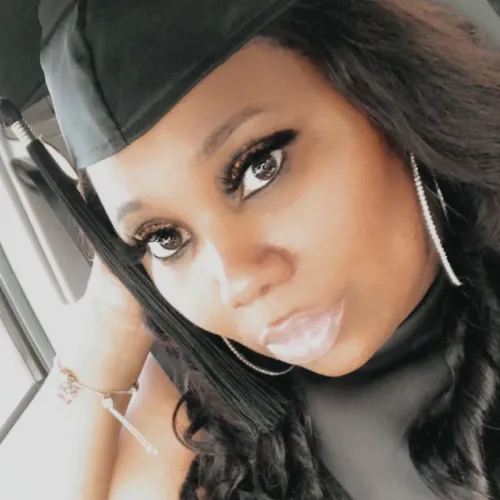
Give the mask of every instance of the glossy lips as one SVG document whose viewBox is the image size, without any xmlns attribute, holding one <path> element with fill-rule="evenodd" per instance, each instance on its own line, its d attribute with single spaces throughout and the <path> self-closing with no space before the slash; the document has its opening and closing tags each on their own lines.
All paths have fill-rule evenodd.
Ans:
<svg viewBox="0 0 500 500">
<path fill-rule="evenodd" d="M 343 309 L 340 304 L 334 308 L 323 312 L 297 314 L 290 317 L 276 326 L 266 329 L 263 333 L 261 341 L 274 356 L 283 362 L 302 365 L 319 359 L 328 353 L 333 346 L 339 334 Z"/>
</svg>

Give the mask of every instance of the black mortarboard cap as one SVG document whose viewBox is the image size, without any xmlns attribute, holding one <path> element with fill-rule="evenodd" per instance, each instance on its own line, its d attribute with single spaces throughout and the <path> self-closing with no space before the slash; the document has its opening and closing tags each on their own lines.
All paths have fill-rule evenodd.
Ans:
<svg viewBox="0 0 500 500">
<path fill-rule="evenodd" d="M 241 47 L 264 26 L 292 4 L 295 0 L 89 0 L 42 0 L 39 12 L 42 34 L 41 63 L 64 137 L 77 168 L 83 168 L 118 152 L 157 123 L 179 99 L 206 75 Z"/>
</svg>

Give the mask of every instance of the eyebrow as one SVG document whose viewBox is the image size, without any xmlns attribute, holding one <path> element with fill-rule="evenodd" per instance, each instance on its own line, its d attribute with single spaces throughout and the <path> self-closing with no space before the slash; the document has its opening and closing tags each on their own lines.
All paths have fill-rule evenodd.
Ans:
<svg viewBox="0 0 500 500">
<path fill-rule="evenodd" d="M 198 156 L 209 157 L 215 153 L 230 137 L 239 127 L 252 118 L 267 111 L 267 108 L 250 106 L 238 111 L 226 120 L 213 131 L 210 134 L 204 141 Z M 135 212 L 141 211 L 145 208 L 146 204 L 142 201 L 138 199 L 134 199 L 125 202 L 117 208 L 115 214 L 117 223 L 122 222 L 126 217 Z"/>
<path fill-rule="evenodd" d="M 145 209 L 145 205 L 140 199 L 135 199 L 126 202 L 120 205 L 115 212 L 116 216 L 117 223 L 119 223 L 129 215 L 132 213 Z"/>
<path fill-rule="evenodd" d="M 200 156 L 208 157 L 214 154 L 233 133 L 244 123 L 257 115 L 268 111 L 266 108 L 260 107 L 249 106 L 235 113 L 215 129 L 204 141 L 201 149 Z"/>
</svg>

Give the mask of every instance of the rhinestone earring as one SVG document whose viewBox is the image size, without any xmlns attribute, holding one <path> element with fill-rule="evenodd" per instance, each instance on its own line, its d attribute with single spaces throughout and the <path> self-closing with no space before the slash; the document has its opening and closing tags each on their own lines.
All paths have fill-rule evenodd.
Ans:
<svg viewBox="0 0 500 500">
<path fill-rule="evenodd" d="M 417 194 L 426 226 L 434 246 L 438 254 L 444 269 L 451 283 L 457 287 L 463 285 L 457 276 L 450 263 L 440 237 L 438 233 L 437 228 L 432 216 L 428 201 L 426 196 L 424 187 L 415 155 L 411 152 L 410 161 L 412 170 Z M 443 195 L 436 179 L 434 179 L 437 195 L 445 217 L 448 218 L 447 207 Z"/>
</svg>

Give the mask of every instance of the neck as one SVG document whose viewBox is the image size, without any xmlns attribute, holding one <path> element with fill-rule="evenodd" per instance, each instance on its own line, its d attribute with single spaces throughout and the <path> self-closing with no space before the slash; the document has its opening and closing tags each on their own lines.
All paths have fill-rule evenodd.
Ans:
<svg viewBox="0 0 500 500">
<path fill-rule="evenodd" d="M 379 350 L 358 372 L 372 372 L 385 370 L 397 364 L 406 363 L 416 356 L 420 355 L 423 350 L 433 346 L 441 339 L 441 329 L 443 305 L 443 300 L 449 287 L 446 277 L 443 272 L 439 272 L 426 294 L 413 311 Z"/>
</svg>

